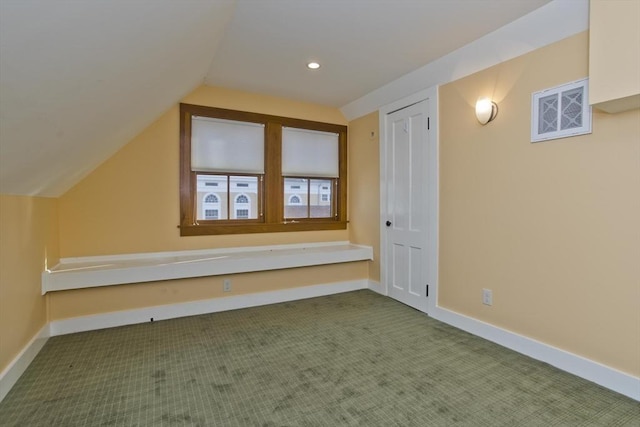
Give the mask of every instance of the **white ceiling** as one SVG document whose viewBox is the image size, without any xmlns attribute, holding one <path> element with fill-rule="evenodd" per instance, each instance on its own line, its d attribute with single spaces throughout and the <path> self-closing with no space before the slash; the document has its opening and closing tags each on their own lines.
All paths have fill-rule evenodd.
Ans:
<svg viewBox="0 0 640 427">
<path fill-rule="evenodd" d="M 544 5 L 550 0 L 266 0 L 260 1 L 238 0 L 233 17 L 224 35 L 205 80 L 207 84 L 270 94 L 337 107 L 341 107 L 393 80 L 446 54 Z M 314 72 L 306 68 L 306 63 L 312 59 L 320 61 L 322 67 Z"/>
<path fill-rule="evenodd" d="M 204 83 L 339 107 L 345 106 L 384 85 L 546 4 L 547 0 L 109 0 L 0 0 L 0 193 L 49 196 L 61 195 L 197 86 Z M 313 73 L 304 66 L 309 59 L 319 59 L 323 67 Z"/>
</svg>

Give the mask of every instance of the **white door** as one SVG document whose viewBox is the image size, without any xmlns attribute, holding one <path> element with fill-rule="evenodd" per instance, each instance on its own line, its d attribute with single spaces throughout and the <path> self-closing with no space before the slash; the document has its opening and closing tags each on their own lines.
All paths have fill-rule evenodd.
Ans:
<svg viewBox="0 0 640 427">
<path fill-rule="evenodd" d="M 432 119 L 430 115 L 432 99 L 426 98 L 391 111 L 384 116 L 384 141 L 382 145 L 382 207 L 382 276 L 389 296 L 421 311 L 428 312 L 431 305 L 429 299 L 435 296 L 437 259 L 437 183 L 432 181 L 437 179 L 437 164 L 434 133 L 431 128 Z"/>
</svg>

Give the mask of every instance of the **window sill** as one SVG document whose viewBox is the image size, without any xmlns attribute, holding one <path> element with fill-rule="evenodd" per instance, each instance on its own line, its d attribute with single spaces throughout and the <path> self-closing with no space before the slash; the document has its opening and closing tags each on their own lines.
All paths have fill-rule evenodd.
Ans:
<svg viewBox="0 0 640 427">
<path fill-rule="evenodd" d="M 280 232 L 303 231 L 336 230 L 346 229 L 347 225 L 347 221 L 317 220 L 307 220 L 299 222 L 271 223 L 231 224 L 205 224 L 180 226 L 180 236 L 187 236 L 214 235 L 233 234 L 244 234 L 257 233 Z"/>
<path fill-rule="evenodd" d="M 42 273 L 42 295 L 46 292 L 155 281 L 283 269 L 358 261 L 373 260 L 373 251 L 371 247 L 356 245 L 346 242 L 324 242 L 320 243 L 217 249 L 207 250 L 132 254 L 126 255 L 68 258 L 64 258 L 53 268 Z"/>
</svg>

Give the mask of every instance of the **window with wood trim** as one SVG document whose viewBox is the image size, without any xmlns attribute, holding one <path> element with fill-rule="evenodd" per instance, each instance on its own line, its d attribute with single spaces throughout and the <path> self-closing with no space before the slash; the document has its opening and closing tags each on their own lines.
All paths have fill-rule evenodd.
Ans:
<svg viewBox="0 0 640 427">
<path fill-rule="evenodd" d="M 347 127 L 341 125 L 209 107 L 180 104 L 180 228 L 182 236 L 199 235 L 345 229 L 347 214 Z"/>
</svg>

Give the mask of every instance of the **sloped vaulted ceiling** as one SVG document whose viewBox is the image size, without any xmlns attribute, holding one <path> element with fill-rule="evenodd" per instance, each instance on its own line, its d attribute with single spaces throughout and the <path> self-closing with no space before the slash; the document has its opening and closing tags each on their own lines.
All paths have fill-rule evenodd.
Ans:
<svg viewBox="0 0 640 427">
<path fill-rule="evenodd" d="M 0 193 L 48 196 L 58 196 L 111 155 L 180 99 L 203 82 L 218 44 L 233 13 L 234 0 L 203 1 L 199 0 L 108 1 L 44 0 L 1 0 L 0 5 Z"/>
<path fill-rule="evenodd" d="M 59 197 L 197 86 L 204 83 L 339 107 L 355 100 L 547 4 L 546 0 L 0 0 L 0 193 Z M 315 74 L 304 68 L 307 59 L 319 59 L 323 65 Z M 554 2 L 584 2 L 588 0 L 554 0 Z"/>
</svg>

